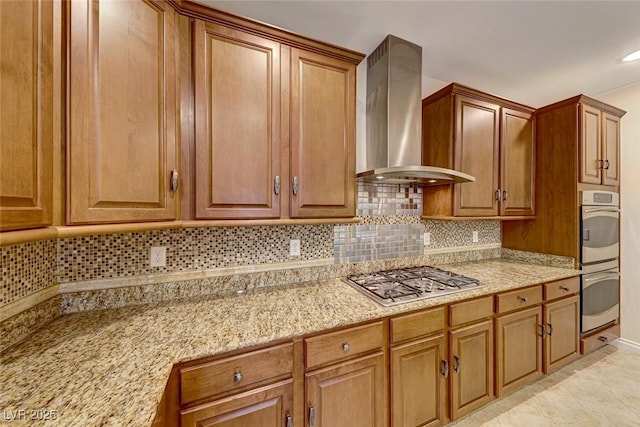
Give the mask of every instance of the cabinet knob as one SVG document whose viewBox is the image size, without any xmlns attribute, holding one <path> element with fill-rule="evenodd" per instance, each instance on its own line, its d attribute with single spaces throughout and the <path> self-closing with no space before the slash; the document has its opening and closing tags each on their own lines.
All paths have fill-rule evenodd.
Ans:
<svg viewBox="0 0 640 427">
<path fill-rule="evenodd" d="M 528 298 L 524 297 L 519 297 L 519 299 L 520 299 L 522 303 L 524 303 L 528 302 Z"/>
<path fill-rule="evenodd" d="M 279 195 L 281 187 L 281 179 L 279 175 L 276 175 L 274 179 L 274 193 L 277 195 Z"/>
<path fill-rule="evenodd" d="M 293 187 L 292 185 L 293 191 L 293 195 L 297 195 L 298 194 L 299 186 L 299 178 L 296 176 L 294 176 L 293 181 Z"/>
<path fill-rule="evenodd" d="M 175 168 L 171 173 L 170 182 L 170 190 L 176 192 L 179 186 L 179 176 L 178 172 Z"/>
<path fill-rule="evenodd" d="M 598 336 L 598 340 L 604 343 L 606 343 L 610 340 L 608 338 L 604 336 L 600 336 L 599 338 Z"/>
<path fill-rule="evenodd" d="M 564 291 L 565 292 L 569 292 L 570 289 L 568 287 L 560 286 L 560 289 Z"/>
<path fill-rule="evenodd" d="M 233 379 L 234 383 L 238 383 L 241 382 L 243 377 L 241 371 L 235 371 Z"/>
<path fill-rule="evenodd" d="M 349 343 L 345 343 L 344 342 L 343 347 L 344 352 L 348 352 L 350 349 L 350 345 Z"/>
</svg>

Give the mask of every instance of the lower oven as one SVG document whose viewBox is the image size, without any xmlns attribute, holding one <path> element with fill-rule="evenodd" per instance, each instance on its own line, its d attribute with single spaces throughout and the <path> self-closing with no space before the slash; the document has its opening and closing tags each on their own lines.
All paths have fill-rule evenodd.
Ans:
<svg viewBox="0 0 640 427">
<path fill-rule="evenodd" d="M 581 332 L 585 333 L 597 328 L 616 321 L 619 316 L 619 289 L 620 275 L 618 266 L 610 269 L 584 274 L 582 275 L 581 298 Z"/>
</svg>

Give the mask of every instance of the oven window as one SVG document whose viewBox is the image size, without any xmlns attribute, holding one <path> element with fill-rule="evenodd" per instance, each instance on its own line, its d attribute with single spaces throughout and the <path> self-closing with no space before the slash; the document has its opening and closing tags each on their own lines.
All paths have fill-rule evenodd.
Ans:
<svg viewBox="0 0 640 427">
<path fill-rule="evenodd" d="M 598 315 L 608 310 L 618 304 L 618 278 L 612 278 L 599 281 L 583 289 L 582 300 L 582 314 L 592 316 Z"/>
<path fill-rule="evenodd" d="M 584 247 L 593 248 L 603 248 L 615 245 L 618 241 L 618 219 L 610 216 L 593 216 L 583 220 L 582 242 Z"/>
</svg>

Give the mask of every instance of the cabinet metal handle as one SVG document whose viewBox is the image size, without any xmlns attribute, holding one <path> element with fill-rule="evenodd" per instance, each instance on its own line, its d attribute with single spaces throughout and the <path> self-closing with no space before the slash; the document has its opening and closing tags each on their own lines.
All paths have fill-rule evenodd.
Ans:
<svg viewBox="0 0 640 427">
<path fill-rule="evenodd" d="M 607 170 L 609 169 L 610 164 L 608 159 L 605 159 L 604 162 L 605 166 L 604 164 L 604 169 Z"/>
<path fill-rule="evenodd" d="M 520 299 L 522 303 L 524 303 L 528 302 L 528 298 L 524 297 L 519 297 L 519 299 Z"/>
<path fill-rule="evenodd" d="M 571 290 L 568 287 L 560 286 L 560 289 L 564 291 L 564 292 L 568 292 Z"/>
<path fill-rule="evenodd" d="M 598 340 L 604 343 L 606 343 L 610 340 L 608 338 L 604 336 L 600 336 L 599 338 L 598 336 Z"/>
<path fill-rule="evenodd" d="M 170 190 L 176 192 L 179 186 L 179 176 L 178 172 L 175 168 L 171 173 L 170 182 Z"/>
<path fill-rule="evenodd" d="M 599 208 L 594 208 L 584 209 L 583 213 L 603 212 L 611 212 L 613 213 L 620 212 L 620 208 L 610 207 L 597 207 Z"/>
<path fill-rule="evenodd" d="M 604 160 L 600 159 L 598 161 L 597 159 L 597 164 L 596 169 L 603 169 L 604 167 Z"/>
<path fill-rule="evenodd" d="M 502 199 L 503 201 L 507 201 L 508 195 L 508 190 L 503 190 L 503 195 Z"/>
<path fill-rule="evenodd" d="M 275 195 L 279 195 L 281 187 L 281 179 L 279 175 L 276 175 L 274 179 L 274 191 Z"/>
<path fill-rule="evenodd" d="M 235 383 L 237 383 L 241 382 L 243 377 L 241 371 L 235 371 L 233 379 Z"/>
<path fill-rule="evenodd" d="M 309 409 L 309 423 L 310 427 L 313 427 L 315 424 L 315 410 L 313 406 L 310 406 Z"/>
<path fill-rule="evenodd" d="M 548 332 L 546 332 L 547 336 L 551 337 L 553 332 L 553 328 L 552 323 L 551 325 L 550 323 L 545 326 L 548 328 Z"/>
<path fill-rule="evenodd" d="M 441 360 L 442 367 L 441 371 L 441 375 L 445 378 L 447 378 L 449 373 L 449 365 L 447 360 Z"/>
<path fill-rule="evenodd" d="M 495 193 L 495 199 L 496 201 L 500 201 L 501 199 L 501 194 L 502 194 L 500 189 L 498 188 Z"/>
<path fill-rule="evenodd" d="M 459 357 L 454 355 L 453 357 L 454 361 L 454 366 L 453 368 L 454 372 L 458 373 L 460 370 L 460 362 Z"/>
<path fill-rule="evenodd" d="M 348 352 L 350 349 L 350 344 L 348 343 L 344 343 L 343 346 L 343 350 L 344 352 Z"/>
<path fill-rule="evenodd" d="M 540 334 L 537 336 L 539 336 L 543 339 L 545 339 L 545 335 L 546 333 L 545 329 L 545 325 L 538 325 L 540 329 Z"/>
<path fill-rule="evenodd" d="M 293 427 L 293 425 L 292 416 L 288 414 L 287 416 L 286 414 L 286 427 Z"/>
<path fill-rule="evenodd" d="M 297 176 L 294 176 L 293 181 L 293 195 L 297 195 L 299 188 L 299 180 Z"/>
</svg>

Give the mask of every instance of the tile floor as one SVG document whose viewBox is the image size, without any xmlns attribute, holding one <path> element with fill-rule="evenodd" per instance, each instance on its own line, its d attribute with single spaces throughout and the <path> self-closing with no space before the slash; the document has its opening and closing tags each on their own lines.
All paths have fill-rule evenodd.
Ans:
<svg viewBox="0 0 640 427">
<path fill-rule="evenodd" d="M 548 427 L 552 426 L 563 427 L 567 426 L 586 427 L 609 427 L 640 426 L 640 352 L 628 347 L 610 345 L 602 348 L 522 389 L 515 392 L 498 401 L 494 401 L 483 408 L 448 425 L 458 427 L 490 426 L 495 427 Z"/>
</svg>

